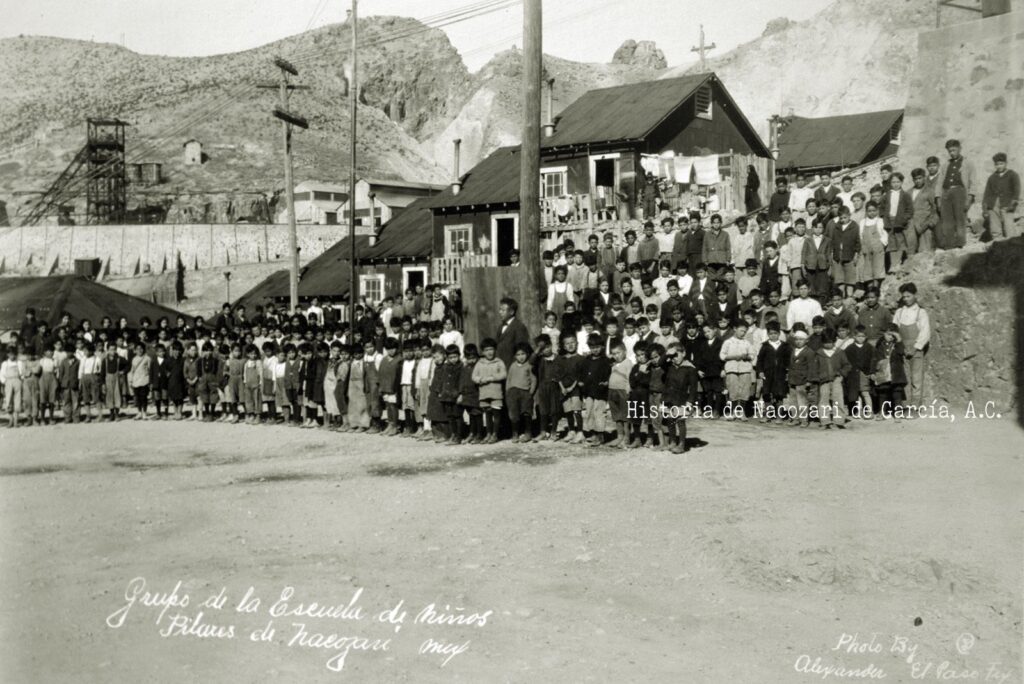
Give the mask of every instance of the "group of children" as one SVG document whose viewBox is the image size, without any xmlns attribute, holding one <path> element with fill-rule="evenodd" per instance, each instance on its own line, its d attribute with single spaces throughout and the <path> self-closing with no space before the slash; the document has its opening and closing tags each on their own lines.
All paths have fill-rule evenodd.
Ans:
<svg viewBox="0 0 1024 684">
<path fill-rule="evenodd" d="M 192 420 L 277 424 L 444 441 L 451 444 L 558 440 L 625 448 L 645 445 L 685 452 L 687 418 L 759 419 L 764 422 L 843 427 L 852 408 L 866 418 L 881 406 L 880 418 L 901 402 L 905 378 L 901 332 L 877 301 L 877 291 L 869 291 L 870 306 L 857 317 L 836 289 L 829 311 L 813 316 L 807 326 L 753 292 L 738 315 L 707 316 L 703 307 L 676 307 L 678 284 L 673 278 L 657 317 L 631 316 L 613 306 L 576 314 L 568 300 L 561 315 L 548 311 L 544 329 L 530 342 L 517 344 L 506 361 L 498 357 L 495 339 L 467 345 L 449 317 L 438 327 L 395 318 L 392 330 L 364 339 L 357 325 L 321 327 L 312 322 L 304 331 L 276 324 L 270 332 L 260 325 L 221 334 L 187 325 L 175 329 L 162 320 L 152 341 L 145 328 L 116 335 L 81 324 L 49 334 L 44 325 L 31 337 L 8 347 L 0 378 L 12 427 L 23 417 L 31 424 L 51 424 L 60 408 L 64 422 L 119 421 L 126 406 L 134 405 L 134 420 L 182 420 L 188 404 Z M 799 282 L 797 302 L 809 301 L 807 283 Z"/>
</svg>

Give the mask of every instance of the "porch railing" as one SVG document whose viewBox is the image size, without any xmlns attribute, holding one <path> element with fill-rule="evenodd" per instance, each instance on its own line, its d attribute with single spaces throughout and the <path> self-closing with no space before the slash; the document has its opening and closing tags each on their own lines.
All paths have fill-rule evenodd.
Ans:
<svg viewBox="0 0 1024 684">
<path fill-rule="evenodd" d="M 491 254 L 467 254 L 462 256 L 448 257 L 441 257 L 432 259 L 431 268 L 431 283 L 437 284 L 442 283 L 461 288 L 461 272 L 463 268 L 492 266 Z"/>
<path fill-rule="evenodd" d="M 564 226 L 589 222 L 592 209 L 591 204 L 591 198 L 589 194 L 578 194 L 555 198 L 541 198 L 541 227 L 551 229 Z"/>
</svg>

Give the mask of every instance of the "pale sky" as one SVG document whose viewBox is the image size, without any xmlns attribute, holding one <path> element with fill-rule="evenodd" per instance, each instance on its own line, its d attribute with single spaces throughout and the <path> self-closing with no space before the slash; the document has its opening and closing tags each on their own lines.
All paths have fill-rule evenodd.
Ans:
<svg viewBox="0 0 1024 684">
<path fill-rule="evenodd" d="M 6 4 L 0 36 L 44 35 L 118 43 L 140 53 L 186 56 L 208 55 L 249 49 L 312 28 L 344 21 L 350 0 L 25 0 Z M 697 43 L 700 23 L 704 23 L 707 42 L 718 44 L 711 56 L 759 36 L 769 19 L 784 16 L 794 20 L 804 20 L 828 5 L 831 0 L 561 0 L 545 2 L 545 53 L 579 61 L 607 62 L 624 39 L 654 40 L 665 53 L 671 67 L 695 61 L 689 49 Z M 495 53 L 521 43 L 521 6 L 516 6 L 445 28 L 470 69 L 478 70 Z M 423 18 L 472 4 L 474 0 L 359 0 L 359 15 L 399 15 Z"/>
</svg>

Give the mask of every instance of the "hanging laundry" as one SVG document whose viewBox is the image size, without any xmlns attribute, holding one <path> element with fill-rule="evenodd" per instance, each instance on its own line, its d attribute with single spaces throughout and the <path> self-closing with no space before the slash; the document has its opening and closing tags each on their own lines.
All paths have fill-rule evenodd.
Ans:
<svg viewBox="0 0 1024 684">
<path fill-rule="evenodd" d="M 674 173 L 676 182 L 680 183 L 689 184 L 694 182 L 693 173 L 693 157 L 680 156 L 674 158 Z"/>
<path fill-rule="evenodd" d="M 693 158 L 696 181 L 699 185 L 714 185 L 721 182 L 721 177 L 719 173 L 719 166 L 718 155 L 707 155 Z"/>
<path fill-rule="evenodd" d="M 658 155 L 641 155 L 641 166 L 645 173 L 649 173 L 657 175 L 659 172 L 660 161 Z"/>
<path fill-rule="evenodd" d="M 661 178 L 667 179 L 671 182 L 675 182 L 675 165 L 673 159 L 661 158 L 659 161 L 659 169 L 657 175 Z"/>
</svg>

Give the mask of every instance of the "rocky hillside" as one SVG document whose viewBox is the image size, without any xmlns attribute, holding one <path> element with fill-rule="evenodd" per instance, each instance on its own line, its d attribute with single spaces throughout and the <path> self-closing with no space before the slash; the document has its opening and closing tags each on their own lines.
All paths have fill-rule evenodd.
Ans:
<svg viewBox="0 0 1024 684">
<path fill-rule="evenodd" d="M 708 61 L 708 68 L 719 75 L 748 117 L 763 135 L 767 135 L 767 118 L 776 113 L 813 117 L 900 108 L 906 104 L 908 84 L 915 67 L 918 31 L 935 27 L 935 0 L 837 0 L 812 18 L 797 23 L 782 19 L 770 21 L 762 36 Z M 668 77 L 699 71 L 699 66 L 669 69 Z"/>
<path fill-rule="evenodd" d="M 41 190 L 54 180 L 83 142 L 87 116 L 117 116 L 133 124 L 128 133 L 128 159 L 162 161 L 168 182 L 151 190 L 170 194 L 150 198 L 176 197 L 186 193 L 262 192 L 280 186 L 280 127 L 268 112 L 276 102 L 277 92 L 257 89 L 256 84 L 278 78 L 271 59 L 278 54 L 294 63 L 300 71 L 299 81 L 312 87 L 294 95 L 291 108 L 311 120 L 311 130 L 295 135 L 296 178 L 346 179 L 349 120 L 342 65 L 351 39 L 347 25 L 332 25 L 245 52 L 202 58 L 174 58 L 140 55 L 114 45 L 38 37 L 11 38 L 0 42 L 0 144 L 6 151 L 0 159 L 0 199 L 6 199 L 13 216 L 32 198 L 14 191 Z M 375 176 L 437 181 L 446 175 L 418 142 L 440 130 L 457 112 L 471 84 L 471 77 L 443 31 L 426 29 L 412 19 L 374 17 L 360 23 L 361 39 L 370 46 L 360 52 L 360 150 L 361 171 Z M 210 160 L 201 167 L 183 166 L 181 145 L 188 138 L 200 139 Z M 398 40 L 374 45 L 381 37 L 421 30 Z"/>
<path fill-rule="evenodd" d="M 453 138 L 462 139 L 461 164 L 463 172 L 498 147 L 518 143 L 520 139 L 522 102 L 522 53 L 518 50 L 508 50 L 497 55 L 473 76 L 469 95 L 455 117 L 439 135 L 430 140 L 433 157 L 446 168 L 451 168 Z M 664 57 L 653 43 L 628 40 L 619 48 L 610 64 L 579 63 L 548 55 L 544 55 L 544 68 L 549 77 L 554 78 L 553 108 L 556 114 L 588 90 L 654 79 L 664 73 Z M 546 117 L 546 92 L 542 100 L 542 118 Z"/>
</svg>

